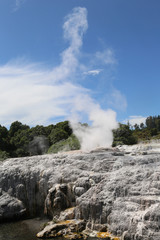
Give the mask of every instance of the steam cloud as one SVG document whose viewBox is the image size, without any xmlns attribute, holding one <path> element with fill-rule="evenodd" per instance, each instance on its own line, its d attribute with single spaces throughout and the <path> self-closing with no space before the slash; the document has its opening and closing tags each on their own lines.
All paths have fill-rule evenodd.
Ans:
<svg viewBox="0 0 160 240">
<path fill-rule="evenodd" d="M 90 90 L 75 83 L 75 77 L 79 72 L 82 66 L 79 62 L 80 49 L 83 43 L 83 37 L 88 27 L 87 16 L 87 12 L 86 8 L 77 7 L 73 9 L 72 13 L 67 16 L 63 25 L 64 37 L 69 43 L 69 47 L 61 53 L 61 64 L 51 69 L 45 69 L 45 67 L 41 65 L 33 63 L 21 64 L 22 60 L 18 61 L 10 62 L 3 66 L 0 66 L 0 110 L 1 124 L 8 125 L 12 122 L 18 120 L 30 125 L 41 124 L 45 125 L 48 124 L 53 123 L 53 119 L 67 119 L 69 118 L 74 132 L 81 142 L 82 150 L 90 150 L 96 147 L 106 147 L 111 145 L 112 141 L 112 129 L 117 128 L 116 113 L 111 110 L 104 110 L 90 97 Z M 77 122 L 84 121 L 84 115 L 87 122 L 87 118 L 91 126 L 86 129 Z M 102 62 L 103 56 L 99 53 L 98 56 Z M 109 56 L 111 59 L 111 52 L 109 52 Z M 111 65 L 111 60 L 107 60 Z M 86 72 L 90 70 L 85 68 Z"/>
<path fill-rule="evenodd" d="M 113 139 L 113 135 L 112 130 L 118 127 L 118 124 L 116 120 L 116 113 L 112 110 L 111 109 L 105 110 L 101 109 L 100 105 L 96 103 L 87 95 L 81 95 L 83 96 L 78 96 L 75 102 L 75 115 L 72 115 L 72 119 L 70 119 L 71 126 L 73 130 L 75 135 L 77 136 L 81 144 L 81 149 L 84 151 L 89 151 L 98 147 L 110 147 L 112 143 Z M 82 113 L 84 113 L 87 115 L 88 119 L 91 123 L 91 125 L 89 126 L 82 125 L 82 124 L 78 122 Z"/>
</svg>

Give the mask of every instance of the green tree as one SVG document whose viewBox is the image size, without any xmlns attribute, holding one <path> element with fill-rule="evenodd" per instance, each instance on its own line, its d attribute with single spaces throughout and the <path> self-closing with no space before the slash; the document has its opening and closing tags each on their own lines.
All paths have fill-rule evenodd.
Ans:
<svg viewBox="0 0 160 240">
<path fill-rule="evenodd" d="M 65 130 L 58 128 L 54 128 L 56 129 L 53 129 L 49 137 L 50 137 L 50 140 L 51 144 L 55 144 L 57 142 L 61 140 L 67 139 L 68 138 L 68 134 Z"/>
<path fill-rule="evenodd" d="M 160 131 L 160 116 L 158 116 L 155 121 L 157 131 Z"/>
<path fill-rule="evenodd" d="M 45 127 L 46 136 L 48 137 L 53 129 L 54 129 L 55 126 L 53 124 L 49 124 L 51 125 Z"/>
<path fill-rule="evenodd" d="M 149 129 L 145 128 L 143 129 L 142 129 L 138 131 L 133 131 L 133 135 L 136 139 L 137 137 L 137 141 L 143 141 L 151 139 L 151 131 Z"/>
<path fill-rule="evenodd" d="M 9 153 L 5 151 L 1 151 L 0 149 L 0 161 L 2 161 L 8 158 L 9 158 Z"/>
<path fill-rule="evenodd" d="M 55 153 L 63 151 L 67 151 L 76 150 L 80 149 L 80 143 L 77 137 L 76 137 L 73 133 L 70 137 L 64 140 L 59 141 L 54 144 L 53 143 L 49 149 L 48 148 L 48 153 Z"/>
<path fill-rule="evenodd" d="M 141 123 L 140 125 L 140 129 L 144 129 L 145 127 L 144 123 Z"/>
<path fill-rule="evenodd" d="M 29 142 L 34 138 L 31 136 L 30 129 L 20 129 L 13 134 L 15 135 L 10 138 L 10 143 L 12 147 L 11 151 L 11 155 L 14 157 L 18 157 L 27 156 L 29 154 L 27 149 L 28 147 Z"/>
<path fill-rule="evenodd" d="M 12 123 L 9 130 L 9 136 L 11 137 L 15 136 L 13 135 L 20 130 L 24 130 L 29 129 L 31 128 L 27 125 L 25 125 L 18 121 L 16 121 Z"/>
<path fill-rule="evenodd" d="M 133 136 L 133 133 L 131 129 L 130 131 L 129 125 L 123 124 L 120 123 L 118 129 L 114 130 L 113 131 L 114 138 L 112 146 L 121 145 L 125 144 L 128 145 L 136 144 L 137 143 L 137 139 Z"/>
<path fill-rule="evenodd" d="M 4 151 L 8 151 L 9 149 L 9 142 L 8 131 L 6 127 L 0 125 L 0 150 Z"/>
<path fill-rule="evenodd" d="M 60 122 L 55 125 L 52 130 L 49 136 L 50 144 L 53 144 L 59 141 L 66 139 L 72 134 L 72 130 L 70 126 L 68 121 L 63 121 L 65 122 Z"/>
<path fill-rule="evenodd" d="M 159 133 L 158 132 L 156 128 L 153 128 L 149 131 L 151 132 L 151 136 L 155 136 Z"/>
<path fill-rule="evenodd" d="M 140 130 L 140 128 L 138 124 L 134 124 L 135 131 L 136 130 Z"/>
<path fill-rule="evenodd" d="M 42 136 L 42 135 L 46 136 L 47 134 L 46 127 L 45 127 L 42 125 L 38 125 L 36 126 L 31 128 L 31 132 L 30 130 L 32 136 L 34 137 L 35 136 Z"/>
<path fill-rule="evenodd" d="M 60 122 L 55 125 L 55 128 L 61 129 L 65 131 L 65 133 L 66 131 L 69 137 L 72 133 L 72 129 L 69 124 L 69 121 L 63 121 L 65 122 Z"/>
</svg>

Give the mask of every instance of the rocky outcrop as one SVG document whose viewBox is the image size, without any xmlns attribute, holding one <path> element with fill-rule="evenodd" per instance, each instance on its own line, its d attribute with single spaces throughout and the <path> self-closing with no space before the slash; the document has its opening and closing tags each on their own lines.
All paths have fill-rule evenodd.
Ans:
<svg viewBox="0 0 160 240">
<path fill-rule="evenodd" d="M 55 216 L 59 216 L 62 211 L 74 205 L 75 201 L 75 199 L 74 195 L 72 191 L 72 184 L 70 187 L 70 184 L 56 184 L 53 188 L 49 189 L 49 192 L 46 198 L 45 203 L 45 208 L 44 213 L 49 216 L 51 217 Z"/>
<path fill-rule="evenodd" d="M 23 205 L 22 201 L 21 201 L 16 198 L 12 197 L 7 193 L 3 191 L 0 188 L 0 222 L 3 222 L 5 220 L 18 219 L 25 216 L 26 210 Z"/>
<path fill-rule="evenodd" d="M 62 221 L 58 223 L 49 222 L 45 228 L 40 232 L 37 235 L 38 238 L 47 238 L 62 237 L 62 236 L 68 239 L 76 239 L 84 237 L 85 236 L 81 233 L 85 228 L 85 224 L 84 220 L 79 220 L 74 219 L 70 220 Z"/>
<path fill-rule="evenodd" d="M 99 149 L 86 154 L 79 151 L 71 153 L 63 153 L 59 154 L 38 156 L 7 160 L 0 164 L 0 186 L 1 190 L 0 199 L 0 219 L 7 219 L 7 211 L 14 219 L 14 213 L 18 216 L 28 215 L 32 217 L 37 215 L 46 214 L 54 220 L 54 228 L 50 231 L 55 230 L 55 223 L 72 220 L 72 223 L 80 219 L 85 222 L 85 231 L 90 233 L 90 230 L 104 232 L 98 235 L 111 236 L 116 236 L 109 239 L 138 240 L 160 240 L 160 155 L 157 149 L 153 152 L 151 148 L 131 149 L 125 147 L 118 149 Z M 64 231 L 68 231 L 65 224 Z M 72 209 L 69 214 L 68 209 Z"/>
</svg>

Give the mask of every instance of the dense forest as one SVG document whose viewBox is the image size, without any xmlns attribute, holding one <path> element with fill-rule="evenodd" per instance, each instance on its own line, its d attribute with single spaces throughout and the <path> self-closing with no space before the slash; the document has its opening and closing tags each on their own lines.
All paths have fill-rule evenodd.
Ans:
<svg viewBox="0 0 160 240">
<path fill-rule="evenodd" d="M 34 127 L 30 127 L 18 121 L 14 121 L 8 130 L 6 127 L 0 125 L 0 161 L 9 157 L 22 157 L 27 156 L 38 155 L 48 153 L 55 153 L 59 151 L 75 150 L 80 148 L 80 144 L 77 138 L 73 133 L 68 121 L 60 122 L 55 125 L 51 124 L 51 125 L 45 127 L 41 125 L 38 125 Z M 131 126 L 128 121 L 128 124 L 123 124 L 119 123 L 119 128 L 113 130 L 113 134 L 114 138 L 112 146 L 115 146 L 125 144 L 131 145 L 143 141 L 154 139 L 160 139 L 160 115 L 156 116 L 149 116 L 146 120 L 145 124 L 141 123 L 140 125 L 136 124 L 133 126 Z M 88 126 L 87 124 L 83 124 L 84 126 Z"/>
<path fill-rule="evenodd" d="M 31 128 L 27 125 L 23 124 L 19 121 L 15 121 L 10 126 L 9 130 L 5 127 L 0 125 L 0 160 L 10 157 L 22 157 L 27 156 L 38 155 L 46 153 L 55 153 L 61 150 L 70 150 L 79 149 L 80 145 L 78 140 L 73 134 L 68 121 L 61 122 L 54 125 L 52 124 L 46 127 L 39 125 Z"/>
</svg>

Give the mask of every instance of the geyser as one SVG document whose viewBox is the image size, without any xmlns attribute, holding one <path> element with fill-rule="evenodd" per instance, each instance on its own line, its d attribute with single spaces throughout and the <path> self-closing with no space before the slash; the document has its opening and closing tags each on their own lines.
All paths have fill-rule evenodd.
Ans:
<svg viewBox="0 0 160 240">
<path fill-rule="evenodd" d="M 78 112 L 87 114 L 89 122 L 91 122 L 91 126 L 85 126 L 79 123 L 78 121 L 78 117 L 74 118 L 73 116 L 71 120 L 70 119 L 70 123 L 74 133 L 78 138 L 80 142 L 82 151 L 89 151 L 94 149 L 98 147 L 110 147 L 112 144 L 113 138 L 113 134 L 112 130 L 117 128 L 118 124 L 116 120 L 116 113 L 112 110 L 111 109 L 105 110 L 101 109 L 100 105 L 94 103 L 92 99 L 87 96 L 87 97 L 83 96 L 80 101 L 78 100 L 75 104 L 75 110 L 77 115 L 77 111 Z"/>
</svg>

